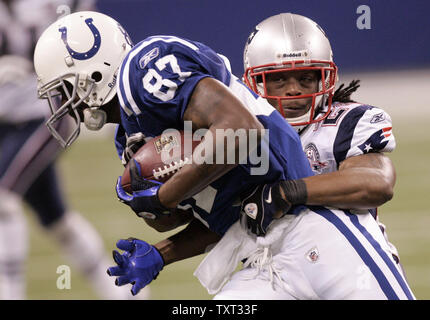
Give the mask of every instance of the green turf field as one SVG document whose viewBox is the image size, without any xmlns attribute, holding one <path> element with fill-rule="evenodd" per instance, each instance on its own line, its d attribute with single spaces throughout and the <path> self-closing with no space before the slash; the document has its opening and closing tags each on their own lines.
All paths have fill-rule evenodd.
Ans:
<svg viewBox="0 0 430 320">
<path fill-rule="evenodd" d="M 423 118 L 422 125 L 403 123 L 393 117 L 398 149 L 391 156 L 397 170 L 397 183 L 393 200 L 379 209 L 380 217 L 387 227 L 390 240 L 397 246 L 411 286 L 418 299 L 430 299 L 430 255 L 429 251 L 430 235 L 428 228 L 430 221 L 427 198 L 429 194 L 429 167 L 426 160 L 430 157 L 430 132 Z M 163 238 L 169 234 L 160 234 L 150 229 L 129 210 L 117 201 L 114 189 L 116 179 L 122 172 L 122 167 L 115 154 L 111 138 L 92 140 L 79 140 L 62 157 L 60 163 L 60 172 L 64 179 L 64 188 L 69 198 L 70 205 L 81 212 L 98 229 L 104 240 L 107 253 L 114 248 L 116 240 L 132 236 L 145 239 L 154 242 Z M 97 299 L 90 287 L 72 266 L 71 289 L 60 290 L 56 288 L 57 275 L 56 270 L 59 265 L 71 265 L 60 254 L 54 242 L 41 230 L 33 216 L 29 213 L 31 247 L 27 274 L 28 282 L 28 299 Z M 168 266 L 162 271 L 156 281 L 151 284 L 152 299 L 209 299 L 210 297 L 192 274 L 201 258 L 195 258 Z"/>
<path fill-rule="evenodd" d="M 152 243 L 167 237 L 170 233 L 159 233 L 150 228 L 131 211 L 117 200 L 114 188 L 117 177 L 122 174 L 123 168 L 115 152 L 112 138 L 91 140 L 79 140 L 61 157 L 59 170 L 64 182 L 64 189 L 68 198 L 70 206 L 79 211 L 95 226 L 105 241 L 106 251 L 110 257 L 118 239 L 131 237 L 142 238 Z M 61 256 L 55 242 L 40 228 L 35 219 L 29 211 L 30 220 L 31 240 L 30 256 L 27 275 L 28 279 L 28 299 L 97 299 L 91 288 L 73 267 L 68 260 Z M 165 268 L 151 287 L 151 295 L 153 299 L 209 299 L 210 297 L 192 274 L 201 258 L 187 260 Z M 67 265 L 71 267 L 71 289 L 58 290 L 56 286 L 57 279 L 60 275 L 56 273 L 57 267 L 61 265 Z"/>
</svg>

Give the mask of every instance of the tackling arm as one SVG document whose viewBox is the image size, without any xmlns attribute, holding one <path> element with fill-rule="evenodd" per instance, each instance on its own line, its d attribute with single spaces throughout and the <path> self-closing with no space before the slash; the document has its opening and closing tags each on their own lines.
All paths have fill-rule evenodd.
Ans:
<svg viewBox="0 0 430 320">
<path fill-rule="evenodd" d="M 165 265 L 199 255 L 206 252 L 208 246 L 214 244 L 220 240 L 221 236 L 211 231 L 198 220 L 195 219 L 190 222 L 186 228 L 174 235 L 166 239 L 161 241 L 154 245 L 160 253 L 163 258 Z"/>
<path fill-rule="evenodd" d="M 190 222 L 194 218 L 193 214 L 191 210 L 184 210 L 176 208 L 171 210 L 172 214 L 168 215 L 164 215 L 157 219 L 152 219 L 144 218 L 145 222 L 152 228 L 159 232 L 165 232 L 170 231 L 178 227 L 186 224 Z"/>
<path fill-rule="evenodd" d="M 348 209 L 365 209 L 374 208 L 383 204 L 392 199 L 396 176 L 395 169 L 390 159 L 382 153 L 370 153 L 348 158 L 341 163 L 339 167 L 339 171 L 308 177 L 303 179 L 306 185 L 307 193 L 307 199 L 306 204 L 311 205 L 322 205 Z"/>
</svg>

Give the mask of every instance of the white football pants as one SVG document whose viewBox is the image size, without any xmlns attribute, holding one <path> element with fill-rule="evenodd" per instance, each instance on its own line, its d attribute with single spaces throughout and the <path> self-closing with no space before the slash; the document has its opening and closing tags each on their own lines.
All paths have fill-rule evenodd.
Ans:
<svg viewBox="0 0 430 320">
<path fill-rule="evenodd" d="M 277 300 L 286 299 L 328 299 L 333 300 L 356 299 L 415 299 L 400 267 L 392 257 L 389 246 L 374 218 L 369 214 L 352 214 L 347 211 L 330 209 L 322 207 L 312 207 L 313 211 L 305 210 L 297 218 L 295 226 L 286 232 L 280 240 L 272 244 L 268 250 L 262 250 L 259 257 L 251 257 L 243 269 L 235 273 L 214 299 L 232 299 L 236 300 L 263 299 Z"/>
</svg>

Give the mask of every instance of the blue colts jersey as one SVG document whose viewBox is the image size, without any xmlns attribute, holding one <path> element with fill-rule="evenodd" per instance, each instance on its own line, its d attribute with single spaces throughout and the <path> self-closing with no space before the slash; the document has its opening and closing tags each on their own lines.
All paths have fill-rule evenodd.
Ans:
<svg viewBox="0 0 430 320">
<path fill-rule="evenodd" d="M 172 36 L 156 36 L 150 37 L 135 45 L 124 60 L 120 68 L 117 89 L 118 96 L 121 106 L 121 124 L 117 131 L 116 140 L 117 152 L 121 155 L 125 145 L 125 134 L 129 135 L 140 131 L 148 137 L 154 137 L 162 134 L 164 130 L 171 128 L 179 130 L 184 130 L 184 113 L 196 85 L 202 78 L 211 77 L 225 84 L 260 121 L 266 130 L 265 138 L 259 147 L 257 154 L 267 154 L 267 167 L 263 174 L 255 174 L 252 172 L 263 164 L 256 164 L 248 159 L 247 163 L 239 165 L 191 198 L 183 201 L 179 206 L 184 209 L 191 208 L 196 218 L 200 219 L 210 229 L 222 235 L 239 217 L 239 208 L 237 201 L 240 195 L 251 190 L 258 185 L 288 179 L 296 179 L 312 175 L 312 171 L 302 149 L 300 139 L 296 133 L 267 101 L 254 94 L 236 77 L 230 72 L 227 59 L 203 44 Z M 302 208 L 296 207 L 297 212 Z"/>
</svg>

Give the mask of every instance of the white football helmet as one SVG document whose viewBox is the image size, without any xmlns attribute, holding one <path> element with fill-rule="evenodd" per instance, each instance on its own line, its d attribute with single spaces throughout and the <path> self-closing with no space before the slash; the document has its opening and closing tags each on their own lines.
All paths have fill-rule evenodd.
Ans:
<svg viewBox="0 0 430 320">
<path fill-rule="evenodd" d="M 38 78 L 38 97 L 48 99 L 52 114 L 47 123 L 49 129 L 63 147 L 67 147 L 79 136 L 81 119 L 76 109 L 81 103 L 85 103 L 89 108 L 84 109 L 84 122 L 89 130 L 99 130 L 106 122 L 107 114 L 100 107 L 110 101 L 116 94 L 116 87 L 117 73 L 120 65 L 131 48 L 132 43 L 127 33 L 118 22 L 106 15 L 97 12 L 83 11 L 68 15 L 56 21 L 45 30 L 39 39 L 35 48 L 34 59 L 35 70 Z M 55 123 L 68 114 L 73 114 L 76 122 L 76 126 L 71 135 L 64 138 L 55 130 Z M 58 97 L 63 91 L 67 98 L 66 102 L 60 103 Z"/>
<path fill-rule="evenodd" d="M 288 100 L 308 98 L 312 98 L 312 103 L 308 112 L 298 118 L 286 118 L 290 124 L 294 126 L 298 132 L 309 124 L 323 120 L 327 117 L 331 109 L 331 104 L 337 78 L 337 68 L 334 62 L 330 43 L 323 30 L 312 20 L 300 15 L 288 13 L 283 13 L 268 18 L 258 24 L 248 38 L 244 51 L 244 80 L 251 89 L 264 98 L 277 100 L 280 113 L 285 117 L 284 111 L 282 107 L 282 100 Z M 293 70 L 315 70 L 320 71 L 319 91 L 313 94 L 294 96 L 268 96 L 266 85 L 266 75 L 270 73 L 283 72 Z M 318 106 L 323 106 L 328 105 L 327 112 L 315 118 Z"/>
</svg>

